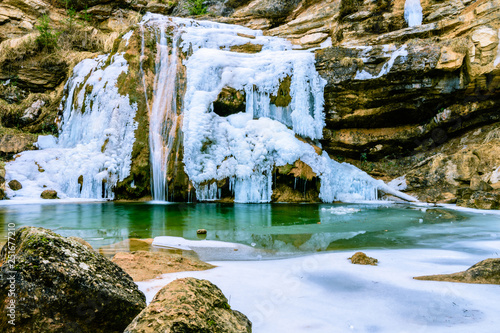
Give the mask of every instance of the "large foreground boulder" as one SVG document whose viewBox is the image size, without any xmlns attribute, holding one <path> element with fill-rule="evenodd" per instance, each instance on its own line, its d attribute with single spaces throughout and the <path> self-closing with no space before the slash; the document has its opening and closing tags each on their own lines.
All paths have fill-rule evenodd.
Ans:
<svg viewBox="0 0 500 333">
<path fill-rule="evenodd" d="M 65 238 L 47 229 L 31 227 L 24 227 L 17 230 L 12 239 L 3 248 L 0 255 L 0 271 L 2 276 L 0 280 L 0 332 L 86 332 L 99 333 L 121 332 L 146 305 L 144 294 L 139 290 L 130 277 L 118 266 L 81 243 L 69 238 Z M 15 307 L 14 316 L 7 317 L 11 314 L 12 303 Z M 14 319 L 15 326 L 8 322 Z"/>
<path fill-rule="evenodd" d="M 149 306 L 142 311 L 126 329 L 123 333 L 170 332 L 226 333 L 251 332 L 251 323 L 246 316 L 239 312 L 231 309 L 226 298 L 218 287 L 206 280 L 200 280 L 193 278 L 186 278 L 173 281 L 158 292 Z"/>
<path fill-rule="evenodd" d="M 465 271 L 451 274 L 447 274 L 426 276 L 414 277 L 414 279 L 421 280 L 442 281 L 467 283 L 486 284 L 500 284 L 500 258 L 491 258 L 482 261 L 474 265 Z"/>
</svg>

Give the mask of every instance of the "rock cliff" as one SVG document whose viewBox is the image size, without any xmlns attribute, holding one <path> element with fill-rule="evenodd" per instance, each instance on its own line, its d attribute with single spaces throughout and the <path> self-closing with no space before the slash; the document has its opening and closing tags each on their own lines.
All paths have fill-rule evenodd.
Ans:
<svg viewBox="0 0 500 333">
<path fill-rule="evenodd" d="M 0 49 L 9 51 L 0 52 L 0 155 L 5 160 L 22 150 L 29 149 L 37 134 L 57 132 L 56 120 L 59 112 L 57 108 L 62 97 L 62 84 L 77 61 L 95 54 L 111 51 L 114 39 L 138 22 L 142 13 L 149 11 L 180 16 L 200 14 L 201 18 L 242 25 L 264 30 L 264 34 L 288 38 L 297 48 L 312 49 L 316 56 L 316 66 L 321 76 L 326 79 L 325 102 L 326 125 L 321 142 L 323 148 L 335 159 L 349 161 L 368 171 L 371 175 L 389 181 L 399 177 L 399 187 L 427 201 L 445 201 L 478 208 L 495 208 L 499 206 L 498 198 L 500 158 L 495 152 L 499 149 L 500 95 L 500 0 L 457 0 L 445 1 L 421 0 L 422 24 L 409 27 L 404 18 L 405 0 L 297 0 L 291 1 L 261 0 L 214 0 L 201 2 L 184 0 L 164 2 L 140 0 L 106 1 L 93 0 L 85 6 L 80 1 L 48 2 L 41 0 L 6 0 L 0 4 Z M 134 147 L 136 172 L 146 183 L 149 179 L 146 147 Z M 57 36 L 60 47 L 51 52 L 33 42 L 46 31 Z M 119 186 L 119 197 L 137 198 L 145 195 L 147 188 L 131 191 L 128 181 Z M 43 29 L 42 16 L 50 18 L 49 28 Z M 287 199 L 286 188 L 273 197 Z M 183 179 L 178 186 L 181 188 L 190 183 Z M 239 104 L 229 108 L 242 108 Z"/>
</svg>

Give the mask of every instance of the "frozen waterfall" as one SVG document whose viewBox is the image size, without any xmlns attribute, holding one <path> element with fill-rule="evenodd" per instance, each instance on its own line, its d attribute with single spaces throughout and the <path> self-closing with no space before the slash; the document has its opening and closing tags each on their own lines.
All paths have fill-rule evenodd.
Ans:
<svg viewBox="0 0 500 333">
<path fill-rule="evenodd" d="M 119 75 L 128 71 L 128 65 L 122 54 L 110 56 L 106 55 L 84 60 L 74 67 L 72 76 L 65 85 L 66 99 L 62 102 L 63 110 L 61 131 L 58 139 L 51 136 L 40 136 L 38 142 L 39 150 L 23 152 L 6 165 L 6 180 L 16 179 L 21 182 L 23 189 L 16 191 L 8 190 L 7 194 L 11 199 L 26 198 L 39 198 L 43 190 L 49 189 L 56 190 L 60 198 L 114 199 L 113 188 L 117 182 L 128 176 L 130 172 L 132 147 L 135 139 L 134 132 L 137 127 L 134 119 L 137 108 L 136 104 L 130 105 L 129 98 L 120 94 L 116 85 Z"/>
<path fill-rule="evenodd" d="M 409 27 L 412 27 L 421 25 L 422 23 L 423 16 L 422 11 L 420 0 L 406 0 L 404 8 L 404 17 Z"/>
<path fill-rule="evenodd" d="M 181 166 L 200 201 L 209 201 L 221 198 L 221 186 L 228 186 L 236 202 L 246 203 L 270 202 L 274 187 L 273 177 L 277 167 L 304 163 L 321 183 L 319 198 L 325 202 L 371 200 L 377 199 L 380 191 L 393 194 L 408 200 L 412 198 L 396 191 L 351 165 L 334 161 L 319 147 L 325 122 L 323 108 L 325 82 L 316 71 L 314 53 L 294 50 L 290 42 L 279 38 L 264 36 L 262 32 L 239 26 L 158 15 L 147 13 L 137 28 L 122 37 L 127 46 L 132 33 L 142 34 L 140 65 L 149 120 L 149 141 L 153 199 L 164 201 L 171 197 L 168 186 Z M 18 179 L 24 187 L 19 191 L 7 190 L 9 198 L 38 198 L 44 189 L 56 190 L 60 198 L 113 199 L 116 184 L 130 175 L 132 150 L 135 139 L 137 103 L 120 93 L 120 84 L 130 68 L 122 52 L 84 60 L 77 65 L 65 87 L 66 98 L 61 105 L 62 123 L 59 137 L 39 136 L 38 144 L 39 150 L 23 152 L 6 165 L 6 180 Z M 214 113 L 214 104 L 223 90 L 230 88 L 245 97 L 245 111 L 224 116 Z M 154 62 L 148 62 L 151 76 L 145 77 L 143 65 L 146 45 L 156 52 Z"/>
<path fill-rule="evenodd" d="M 171 31 L 170 38 L 157 38 L 159 50 L 177 48 L 187 56 L 183 63 L 187 77 L 182 109 L 182 126 L 185 170 L 196 190 L 197 198 L 203 202 L 220 199 L 219 181 L 228 180 L 236 202 L 245 203 L 271 202 L 274 168 L 300 160 L 310 166 L 321 180 L 320 199 L 329 202 L 334 201 L 373 200 L 378 198 L 378 191 L 395 192 L 381 181 L 376 181 L 365 173 L 351 165 L 334 161 L 324 151 L 319 155 L 313 146 L 297 138 L 297 135 L 314 140 L 321 139 L 324 125 L 323 102 L 323 89 L 326 82 L 316 73 L 314 53 L 306 51 L 295 51 L 289 42 L 282 39 L 263 36 L 261 32 L 239 26 L 146 14 L 141 25 L 158 32 Z M 213 113 L 213 103 L 223 89 L 228 87 L 246 93 L 246 111 L 223 117 Z M 289 94 L 292 99 L 287 107 L 272 105 L 270 96 L 277 94 L 281 83 L 286 79 L 290 80 Z M 261 52 L 250 54 L 230 51 L 232 46 L 261 45 Z M 158 85 L 166 83 L 161 70 L 157 74 Z M 158 160 L 159 165 L 165 165 L 164 160 Z M 162 70 L 168 71 L 173 65 Z"/>
</svg>

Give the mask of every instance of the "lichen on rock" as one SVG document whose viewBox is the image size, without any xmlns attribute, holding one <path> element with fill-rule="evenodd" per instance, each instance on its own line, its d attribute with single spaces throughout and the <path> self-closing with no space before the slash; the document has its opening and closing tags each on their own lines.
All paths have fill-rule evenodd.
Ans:
<svg viewBox="0 0 500 333">
<path fill-rule="evenodd" d="M 207 280 L 200 280 L 193 278 L 184 278 L 173 281 L 158 292 L 148 307 L 143 310 L 124 331 L 124 333 L 171 332 L 229 333 L 251 333 L 251 323 L 245 315 L 237 311 L 231 309 L 227 299 L 219 288 Z"/>
<path fill-rule="evenodd" d="M 372 265 L 376 266 L 378 263 L 378 259 L 372 258 L 373 257 L 368 257 L 365 253 L 361 252 L 356 252 L 352 257 L 348 258 L 353 264 L 366 265 Z"/>
<path fill-rule="evenodd" d="M 0 270 L 2 277 L 0 281 L 0 301 L 2 314 L 7 313 L 9 281 L 15 280 L 16 290 L 16 326 L 8 325 L 6 314 L 0 317 L 0 327 L 3 332 L 60 332 L 64 331 L 79 332 L 122 332 L 128 323 L 146 306 L 144 294 L 139 290 L 130 277 L 118 266 L 79 242 L 59 235 L 47 229 L 31 227 L 18 228 L 14 236 L 14 244 L 8 243 L 15 248 L 15 254 L 11 254 L 6 244 L 0 254 Z"/>
<path fill-rule="evenodd" d="M 439 281 L 456 282 L 466 283 L 485 284 L 500 284 L 500 258 L 490 258 L 477 263 L 465 271 L 456 273 L 448 274 L 435 275 L 414 277 L 414 279 L 419 280 Z"/>
</svg>

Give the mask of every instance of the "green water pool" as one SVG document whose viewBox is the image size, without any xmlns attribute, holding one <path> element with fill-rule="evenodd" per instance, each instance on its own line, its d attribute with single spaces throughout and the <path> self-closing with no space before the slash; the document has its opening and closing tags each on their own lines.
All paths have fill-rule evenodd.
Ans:
<svg viewBox="0 0 500 333">
<path fill-rule="evenodd" d="M 206 239 L 241 243 L 262 249 L 272 250 L 280 254 L 291 254 L 352 249 L 357 250 L 372 248 L 441 248 L 474 251 L 481 251 L 471 243 L 481 242 L 500 243 L 500 215 L 481 214 L 472 212 L 462 212 L 440 208 L 426 208 L 407 205 L 381 204 L 214 204 L 209 203 L 195 204 L 175 204 L 98 202 L 94 203 L 22 204 L 11 205 L 5 204 L 0 206 L 0 226 L 2 241 L 5 241 L 8 223 L 13 223 L 18 227 L 26 225 L 49 228 L 64 236 L 75 236 L 83 238 L 96 248 L 131 238 L 153 238 L 157 236 L 175 236 L 193 240 L 200 239 L 196 231 L 202 228 L 208 230 Z"/>
</svg>

